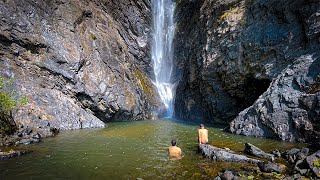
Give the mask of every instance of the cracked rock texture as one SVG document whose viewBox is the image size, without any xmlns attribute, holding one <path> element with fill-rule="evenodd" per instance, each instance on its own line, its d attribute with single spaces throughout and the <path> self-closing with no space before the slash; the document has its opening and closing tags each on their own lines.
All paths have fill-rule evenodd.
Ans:
<svg viewBox="0 0 320 180">
<path fill-rule="evenodd" d="M 13 113 L 15 124 L 31 128 L 35 131 L 47 131 L 51 128 L 62 129 L 71 129 L 104 127 L 106 122 L 116 120 L 139 120 L 150 118 L 153 112 L 162 106 L 157 93 L 150 79 L 151 62 L 149 53 L 150 45 L 150 26 L 151 16 L 149 0 L 120 0 L 114 1 L 105 0 L 0 0 L 0 75 L 14 79 L 14 89 L 20 94 L 28 97 L 29 103 Z M 49 135 L 44 132 L 40 135 Z"/>
<path fill-rule="evenodd" d="M 201 120 L 217 123 L 231 123 L 230 128 L 231 132 L 251 136 L 267 137 L 291 141 L 314 142 L 319 142 L 320 123 L 319 108 L 319 78 L 320 69 L 319 65 L 320 45 L 320 3 L 316 0 L 266 0 L 201 0 L 195 1 L 189 0 L 187 1 L 177 1 L 177 30 L 175 44 L 175 56 L 179 69 L 176 75 L 180 80 L 177 86 L 177 96 L 175 102 L 175 116 L 182 119 Z"/>
</svg>

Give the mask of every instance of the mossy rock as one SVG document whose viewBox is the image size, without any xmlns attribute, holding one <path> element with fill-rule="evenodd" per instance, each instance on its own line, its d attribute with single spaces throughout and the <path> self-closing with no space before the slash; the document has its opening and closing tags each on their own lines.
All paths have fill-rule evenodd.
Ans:
<svg viewBox="0 0 320 180">
<path fill-rule="evenodd" d="M 158 94 L 155 87 L 146 75 L 142 72 L 139 69 L 135 68 L 132 74 L 133 74 L 135 81 L 135 83 L 139 85 L 144 94 L 144 95 L 147 100 L 147 101 L 156 106 L 160 105 L 159 102 L 158 98 Z"/>
<path fill-rule="evenodd" d="M 307 88 L 306 92 L 309 94 L 314 94 L 320 91 L 320 75 L 318 75 L 314 83 L 312 84 L 308 87 Z"/>
</svg>

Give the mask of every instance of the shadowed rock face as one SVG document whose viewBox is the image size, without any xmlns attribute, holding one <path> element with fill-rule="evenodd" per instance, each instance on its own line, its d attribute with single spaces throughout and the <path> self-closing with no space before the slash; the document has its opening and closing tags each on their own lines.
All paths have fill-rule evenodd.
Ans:
<svg viewBox="0 0 320 180">
<path fill-rule="evenodd" d="M 104 127 L 104 122 L 116 120 L 140 120 L 149 118 L 152 112 L 162 106 L 157 93 L 150 79 L 150 50 L 150 23 L 151 19 L 150 4 L 149 0 L 119 0 L 115 1 L 63 0 L 46 1 L 40 0 L 5 0 L 0 2 L 0 72 L 2 76 L 14 78 L 14 87 L 19 93 L 28 97 L 29 103 L 13 114 L 15 123 L 33 127 L 39 130 L 48 126 L 60 129 L 73 129 L 99 127 Z"/>
<path fill-rule="evenodd" d="M 312 141 L 313 137 L 319 137 L 319 116 L 318 112 L 319 72 L 320 23 L 319 16 L 320 9 L 319 2 L 314 0 L 303 1 L 299 0 L 287 1 L 242 0 L 218 1 L 201 0 L 197 1 L 179 1 L 177 6 L 177 27 L 175 56 L 179 70 L 176 76 L 181 78 L 177 88 L 177 96 L 175 102 L 175 114 L 178 118 L 202 120 L 218 123 L 228 123 L 234 119 L 231 125 L 231 131 L 238 134 L 269 137 L 286 140 Z M 310 133 L 312 137 L 308 140 Z"/>
</svg>

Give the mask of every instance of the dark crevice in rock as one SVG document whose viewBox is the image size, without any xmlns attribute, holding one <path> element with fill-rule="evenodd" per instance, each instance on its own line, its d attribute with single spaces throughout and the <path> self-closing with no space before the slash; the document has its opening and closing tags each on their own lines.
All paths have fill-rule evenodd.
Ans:
<svg viewBox="0 0 320 180">
<path fill-rule="evenodd" d="M 10 135 L 14 133 L 17 129 L 17 126 L 12 117 L 11 113 L 3 112 L 0 110 L 0 138 L 6 135 Z"/>
<path fill-rule="evenodd" d="M 31 51 L 31 53 L 35 54 L 39 54 L 41 53 L 40 50 L 48 47 L 47 46 L 47 45 L 39 43 L 35 43 L 27 41 L 23 41 L 18 39 L 16 39 L 12 37 L 12 39 L 10 39 L 5 36 L 1 34 L 0 35 L 0 43 L 4 45 L 5 46 L 10 46 L 14 43 L 26 49 Z"/>
<path fill-rule="evenodd" d="M 74 28 L 74 29 L 85 20 L 87 19 L 85 18 L 92 18 L 93 13 L 89 10 L 85 10 L 81 12 L 83 13 L 77 18 L 73 24 Z"/>
<path fill-rule="evenodd" d="M 83 107 L 86 111 L 91 110 L 94 115 L 95 116 L 99 119 L 105 122 L 109 121 L 106 119 L 108 119 L 105 113 L 105 112 L 102 111 L 98 109 L 99 108 L 94 105 L 96 104 L 93 98 L 87 94 L 83 93 L 77 93 L 75 97 L 76 97 L 77 101 L 79 101 Z"/>
<path fill-rule="evenodd" d="M 75 84 L 75 83 L 72 77 L 68 76 L 67 76 L 62 73 L 57 72 L 52 69 L 49 69 L 51 68 L 45 66 L 41 66 L 37 65 L 41 70 L 41 71 L 45 71 L 49 73 L 54 76 L 59 77 L 61 77 L 66 83 Z"/>
<path fill-rule="evenodd" d="M 248 76 L 244 82 L 242 88 L 238 90 L 243 91 L 243 95 L 245 96 L 235 97 L 237 99 L 237 103 L 244 109 L 250 106 L 257 100 L 259 96 L 263 94 L 268 88 L 270 86 L 271 80 L 267 79 L 257 79 L 251 76 Z"/>
</svg>

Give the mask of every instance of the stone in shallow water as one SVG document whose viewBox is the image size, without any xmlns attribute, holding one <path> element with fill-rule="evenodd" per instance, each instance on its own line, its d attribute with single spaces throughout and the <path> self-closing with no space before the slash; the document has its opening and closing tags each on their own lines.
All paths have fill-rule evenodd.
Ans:
<svg viewBox="0 0 320 180">
<path fill-rule="evenodd" d="M 249 143 L 245 143 L 245 147 L 244 151 L 246 154 L 251 155 L 258 157 L 267 159 L 271 161 L 275 160 L 274 159 L 274 155 L 270 154 L 265 152 L 259 148 Z"/>
<path fill-rule="evenodd" d="M 8 151 L 10 152 L 0 152 L 0 160 L 3 159 L 8 159 L 19 156 L 27 154 L 33 152 L 30 150 L 15 150 L 17 151 L 13 150 Z"/>
</svg>

